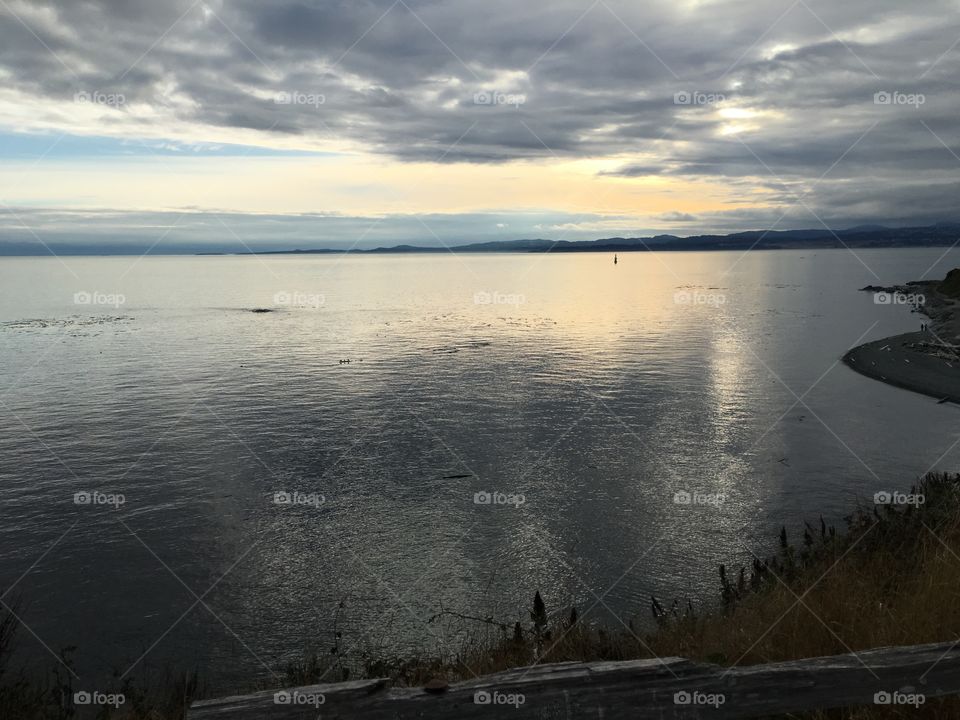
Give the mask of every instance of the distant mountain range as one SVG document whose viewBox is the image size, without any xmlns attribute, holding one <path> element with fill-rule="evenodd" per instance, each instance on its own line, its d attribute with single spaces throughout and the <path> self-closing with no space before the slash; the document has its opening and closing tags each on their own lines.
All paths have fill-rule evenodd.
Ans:
<svg viewBox="0 0 960 720">
<path fill-rule="evenodd" d="M 702 235 L 683 237 L 672 235 L 631 238 L 616 237 L 585 241 L 575 241 L 539 239 L 525 239 L 486 242 L 439 248 L 404 245 L 363 250 L 354 249 L 346 251 L 333 249 L 267 251 L 256 254 L 315 254 L 348 252 L 357 254 L 458 252 L 467 253 L 500 252 L 620 252 L 655 250 L 661 251 L 835 248 L 878 248 L 951 246 L 960 241 L 960 223 L 939 223 L 925 227 L 892 228 L 876 225 L 864 225 L 841 230 L 817 229 L 774 231 L 748 231 L 725 235 Z"/>
</svg>

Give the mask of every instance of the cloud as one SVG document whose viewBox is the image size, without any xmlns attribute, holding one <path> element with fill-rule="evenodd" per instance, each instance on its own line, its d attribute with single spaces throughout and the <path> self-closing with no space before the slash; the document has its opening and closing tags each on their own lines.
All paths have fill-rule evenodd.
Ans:
<svg viewBox="0 0 960 720">
<path fill-rule="evenodd" d="M 698 216 L 688 213 L 674 211 L 658 216 L 664 221 L 670 223 L 691 223 L 699 220 Z"/>
<path fill-rule="evenodd" d="M 960 168 L 960 130 L 954 121 L 960 95 L 954 79 L 960 67 L 960 17 L 947 1 L 854 0 L 845 4 L 814 0 L 785 9 L 781 1 L 633 3 L 609 0 L 592 5 L 570 0 L 515 2 L 348 0 L 206 1 L 90 0 L 86 2 L 12 0 L 0 10 L 0 125 L 10 132 L 61 132 L 118 139 L 167 138 L 174 142 L 245 145 L 286 150 L 374 153 L 391 162 L 473 163 L 554 162 L 617 157 L 619 164 L 601 173 L 628 181 L 652 178 L 727 183 L 761 199 L 753 217 L 767 216 L 770 201 L 789 207 L 800 194 L 815 214 L 840 219 L 875 212 L 889 219 L 948 213 L 950 181 Z M 122 106 L 74 102 L 77 92 L 123 95 Z M 684 212 L 663 222 L 687 223 Z M 714 217 L 740 217 L 736 208 Z M 281 93 L 301 100 L 277 103 Z M 877 96 L 908 99 L 883 103 Z"/>
</svg>

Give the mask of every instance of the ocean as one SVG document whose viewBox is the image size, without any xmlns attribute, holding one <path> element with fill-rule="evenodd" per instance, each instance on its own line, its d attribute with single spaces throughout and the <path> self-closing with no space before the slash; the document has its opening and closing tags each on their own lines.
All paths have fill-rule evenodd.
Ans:
<svg viewBox="0 0 960 720">
<path fill-rule="evenodd" d="M 215 687 L 231 689 L 257 681 L 310 651 L 441 652 L 456 648 L 461 636 L 434 616 L 446 610 L 511 622 L 527 617 L 533 593 L 540 589 L 551 613 L 576 605 L 584 621 L 648 623 L 650 598 L 709 606 L 718 601 L 718 564 L 736 567 L 772 550 L 782 525 L 795 537 L 803 521 L 836 523 L 879 490 L 904 489 L 928 469 L 958 469 L 957 408 L 862 377 L 838 361 L 852 345 L 917 328 L 924 319 L 903 305 L 877 304 L 857 287 L 939 277 L 960 263 L 960 251 L 939 249 L 622 253 L 541 254 L 2 258 L 0 264 L 0 590 L 24 622 L 17 657 L 39 665 L 69 646 L 80 685 L 112 674 L 136 678 L 170 665 L 199 669 Z"/>
</svg>

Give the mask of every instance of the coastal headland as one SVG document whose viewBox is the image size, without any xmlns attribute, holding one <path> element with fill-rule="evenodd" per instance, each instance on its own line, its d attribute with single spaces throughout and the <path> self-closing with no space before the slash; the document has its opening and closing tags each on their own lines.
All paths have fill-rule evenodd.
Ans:
<svg viewBox="0 0 960 720">
<path fill-rule="evenodd" d="M 914 281 L 904 285 L 887 287 L 868 286 L 860 290 L 873 293 L 878 304 L 908 303 L 929 319 L 929 323 L 918 323 L 923 329 L 863 344 L 850 350 L 844 355 L 843 360 L 850 368 L 862 374 L 898 387 L 934 397 L 941 401 L 960 404 L 960 268 L 950 271 L 944 281 Z"/>
</svg>

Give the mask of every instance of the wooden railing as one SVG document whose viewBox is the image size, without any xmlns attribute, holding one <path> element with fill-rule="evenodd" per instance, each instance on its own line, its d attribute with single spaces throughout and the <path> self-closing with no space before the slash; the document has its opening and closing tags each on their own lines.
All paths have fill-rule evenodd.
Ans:
<svg viewBox="0 0 960 720">
<path fill-rule="evenodd" d="M 679 658 L 593 663 L 570 662 L 518 668 L 455 684 L 426 688 L 392 688 L 386 678 L 317 685 L 195 702 L 189 713 L 189 720 L 266 720 L 321 719 L 419 720 L 508 718 L 512 720 L 611 720 L 719 718 L 740 719 L 857 705 L 896 704 L 915 707 L 933 698 L 960 693 L 960 648 L 954 643 L 883 648 L 852 654 L 742 667 L 724 668 Z"/>
</svg>

